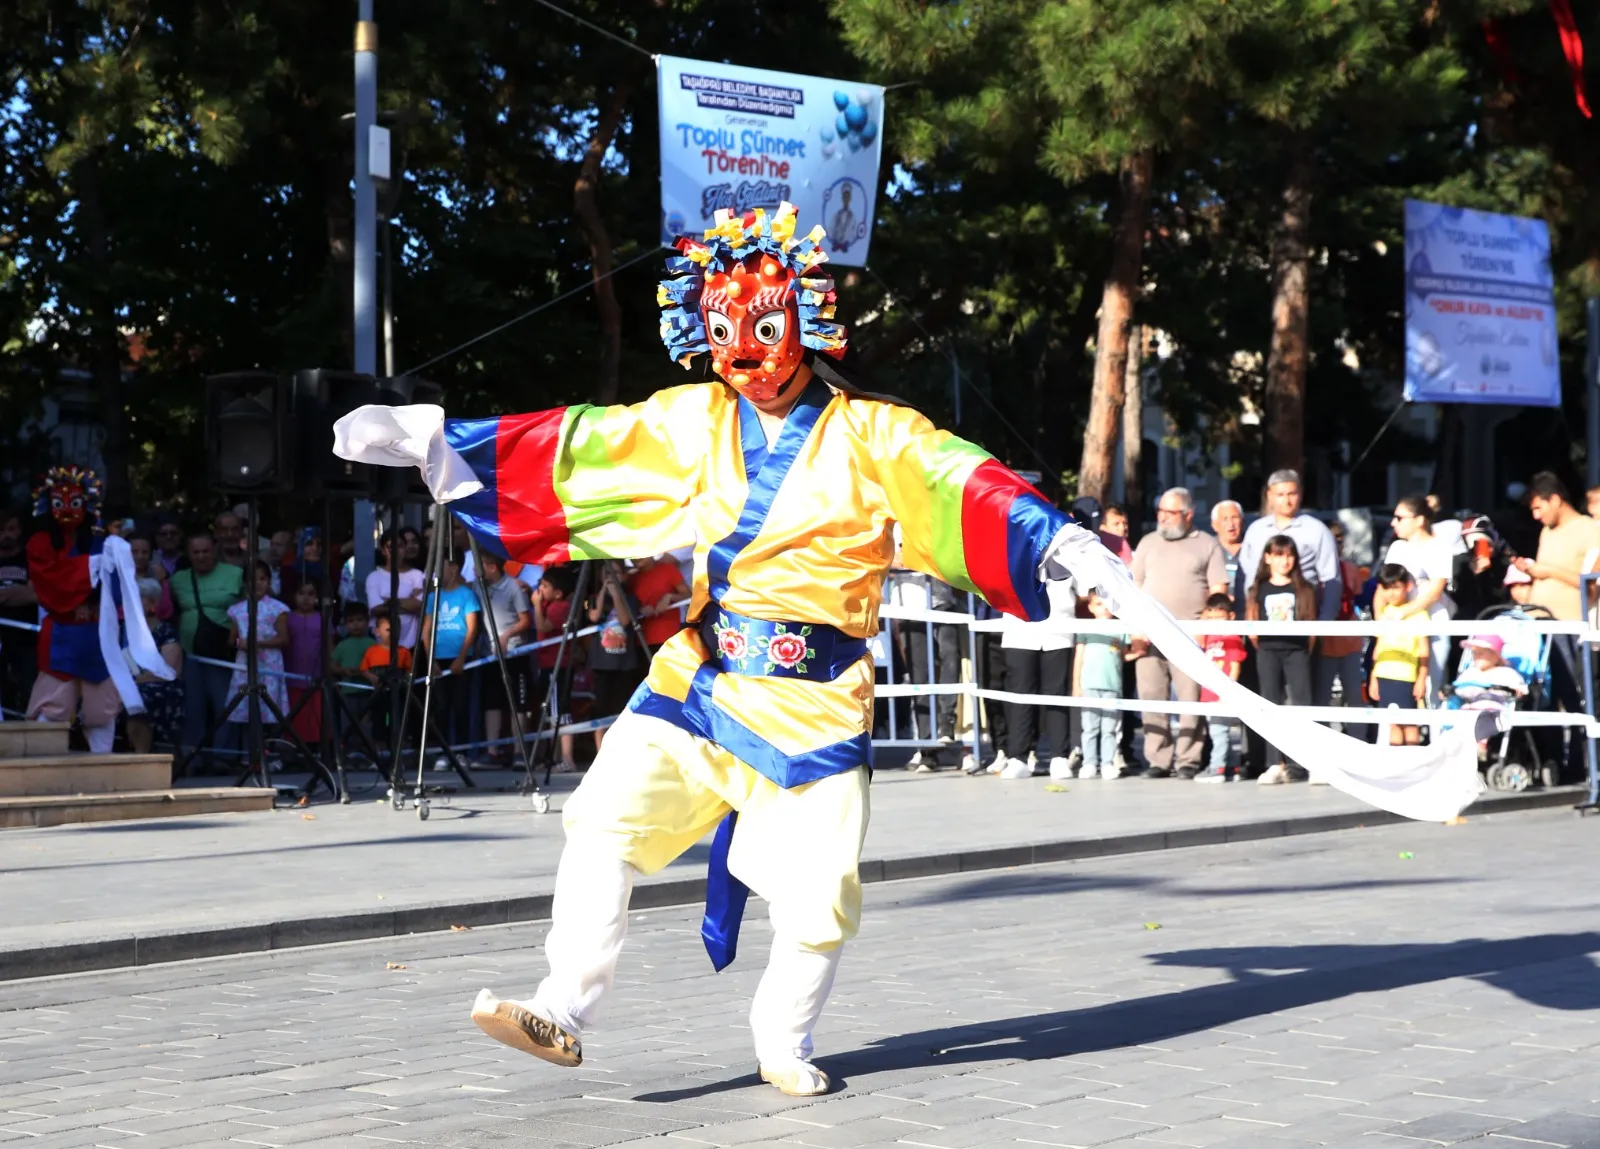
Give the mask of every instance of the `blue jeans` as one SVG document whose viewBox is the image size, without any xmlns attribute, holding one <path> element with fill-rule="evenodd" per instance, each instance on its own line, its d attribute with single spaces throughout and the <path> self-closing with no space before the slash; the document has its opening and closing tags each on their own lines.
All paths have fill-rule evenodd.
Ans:
<svg viewBox="0 0 1600 1149">
<path fill-rule="evenodd" d="M 1084 767 L 1114 766 L 1121 735 L 1121 711 L 1084 708 L 1082 715 L 1082 743 L 1083 763 Z M 1119 698 L 1121 692 L 1116 690 L 1087 688 L 1082 692 L 1085 698 Z"/>
<path fill-rule="evenodd" d="M 1230 745 L 1232 726 L 1231 719 L 1220 717 L 1209 717 L 1208 722 L 1208 731 L 1211 743 L 1209 766 L 1214 769 L 1226 769 L 1230 764 Z"/>
</svg>

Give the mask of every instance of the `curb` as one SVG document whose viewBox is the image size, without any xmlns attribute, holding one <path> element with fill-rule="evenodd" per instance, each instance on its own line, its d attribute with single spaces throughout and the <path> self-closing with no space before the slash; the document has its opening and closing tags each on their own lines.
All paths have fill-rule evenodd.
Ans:
<svg viewBox="0 0 1600 1149">
<path fill-rule="evenodd" d="M 0 951 L 0 983 L 17 980 L 430 932 L 447 931 L 452 925 L 483 926 L 549 920 L 552 893 L 245 925 Z M 861 861 L 860 878 L 865 884 L 1321 833 L 1406 822 L 1400 815 L 1373 809 L 1337 814 L 980 849 L 965 852 Z M 693 904 L 704 900 L 705 879 L 696 878 L 635 885 L 629 909 L 635 911 Z M 1574 805 L 1586 796 L 1582 787 L 1564 787 L 1518 796 L 1484 798 L 1470 808 L 1471 815 L 1507 813 Z"/>
</svg>

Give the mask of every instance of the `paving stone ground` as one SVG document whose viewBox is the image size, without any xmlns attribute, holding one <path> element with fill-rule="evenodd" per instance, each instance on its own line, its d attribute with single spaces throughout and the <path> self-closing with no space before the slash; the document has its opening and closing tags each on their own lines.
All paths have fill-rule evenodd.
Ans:
<svg viewBox="0 0 1600 1149">
<path fill-rule="evenodd" d="M 738 964 L 715 976 L 699 947 L 696 913 L 682 908 L 635 914 L 617 993 L 604 1024 L 587 1036 L 584 1067 L 561 1071 L 487 1041 L 466 1019 L 479 986 L 527 994 L 542 971 L 542 925 L 512 926 L 0 984 L 0 1146 L 133 1148 L 239 1145 L 372 1149 L 398 1144 L 506 1149 L 606 1146 L 910 1146 L 931 1149 L 1038 1146 L 1248 1147 L 1473 1145 L 1477 1149 L 1600 1145 L 1600 899 L 1591 880 L 1600 822 L 1550 810 L 1444 826 L 1408 825 L 869 886 L 863 934 L 851 946 L 817 1044 L 838 1088 L 824 1099 L 791 1100 L 756 1082 L 744 1017 L 769 934 L 755 904 Z"/>
<path fill-rule="evenodd" d="M 517 898 L 550 892 L 563 839 L 558 811 L 577 782 L 569 776 L 554 779 L 554 814 L 537 815 L 524 797 L 485 790 L 436 799 L 428 823 L 379 801 L 371 773 L 354 776 L 365 792 L 352 806 L 321 804 L 309 809 L 4 831 L 0 843 L 0 964 L 6 950 L 367 912 L 412 909 L 470 899 Z M 1048 778 L 1013 781 L 886 769 L 875 776 L 866 858 L 885 859 L 1034 843 L 1340 814 L 1368 809 L 1327 787 L 1202 786 L 1176 780 L 1073 781 L 1066 792 L 1047 792 Z M 708 847 L 703 842 L 660 876 L 662 880 L 703 876 Z M 510 776 L 484 775 L 485 782 L 510 782 Z"/>
</svg>

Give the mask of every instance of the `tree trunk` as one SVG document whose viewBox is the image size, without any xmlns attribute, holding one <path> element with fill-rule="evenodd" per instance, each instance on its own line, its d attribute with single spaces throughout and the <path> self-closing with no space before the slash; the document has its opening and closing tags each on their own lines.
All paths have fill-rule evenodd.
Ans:
<svg viewBox="0 0 1600 1149">
<path fill-rule="evenodd" d="M 116 319 L 116 301 L 111 294 L 114 278 L 109 231 L 98 168 L 98 154 L 92 152 L 73 167 L 86 255 L 92 271 L 93 285 L 85 302 L 89 329 L 88 366 L 98 392 L 105 435 L 101 448 L 106 498 L 111 505 L 131 505 L 126 404 L 123 386 L 121 342 Z"/>
<path fill-rule="evenodd" d="M 1122 449 L 1125 501 L 1132 527 L 1138 528 L 1145 518 L 1145 493 L 1142 486 L 1143 405 L 1142 384 L 1143 329 L 1136 326 L 1130 331 L 1130 342 L 1124 386 L 1124 399 L 1122 423 Z"/>
<path fill-rule="evenodd" d="M 619 375 L 621 331 L 621 311 L 609 276 L 612 266 L 612 247 L 598 202 L 598 189 L 602 174 L 602 162 L 620 124 L 633 83 L 631 71 L 620 78 L 591 135 L 574 189 L 575 212 L 590 249 L 595 300 L 601 329 L 600 367 L 596 393 L 598 403 L 604 405 L 616 402 L 620 387 Z"/>
<path fill-rule="evenodd" d="M 1104 501 L 1112 473 L 1112 460 L 1120 426 L 1132 309 L 1141 277 L 1143 239 L 1150 194 L 1152 156 L 1146 151 L 1124 158 L 1119 176 L 1119 211 L 1112 238 L 1112 260 L 1102 295 L 1092 390 L 1078 483 L 1078 492 Z"/>
<path fill-rule="evenodd" d="M 1298 134 L 1289 144 L 1289 167 L 1282 195 L 1281 216 L 1271 244 L 1272 293 L 1272 334 L 1267 367 L 1263 429 L 1265 470 L 1293 469 L 1304 477 L 1305 453 L 1305 403 L 1309 358 L 1308 241 L 1313 180 L 1312 159 L 1308 139 Z"/>
</svg>

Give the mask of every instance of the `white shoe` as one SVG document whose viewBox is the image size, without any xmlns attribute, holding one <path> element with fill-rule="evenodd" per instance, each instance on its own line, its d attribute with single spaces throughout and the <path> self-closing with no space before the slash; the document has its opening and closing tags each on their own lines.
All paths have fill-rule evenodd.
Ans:
<svg viewBox="0 0 1600 1149">
<path fill-rule="evenodd" d="M 1028 762 L 1011 758 L 1000 772 L 999 776 L 1006 780 L 1014 780 L 1032 778 L 1034 771 L 1033 766 Z"/>
<path fill-rule="evenodd" d="M 1091 779 L 1098 778 L 1101 773 L 1100 767 L 1093 764 L 1084 764 L 1079 768 L 1077 776 L 1081 779 Z"/>
<path fill-rule="evenodd" d="M 1038 764 L 1036 751 L 1030 751 L 1027 760 L 1027 765 L 1032 769 L 1036 769 Z"/>
<path fill-rule="evenodd" d="M 1069 759 L 1057 756 L 1051 759 L 1048 771 L 1049 777 L 1055 780 L 1062 780 L 1074 778 L 1073 765 Z"/>
<path fill-rule="evenodd" d="M 1257 777 L 1256 782 L 1260 785 L 1267 785 L 1286 784 L 1291 780 L 1284 765 L 1280 763 L 1274 765 Z"/>
<path fill-rule="evenodd" d="M 813 1064 L 797 1059 L 791 1062 L 770 1065 L 764 1064 L 759 1065 L 759 1074 L 763 1081 L 773 1085 L 781 1092 L 789 1096 L 800 1097 L 818 1096 L 827 1092 L 830 1087 L 830 1081 L 826 1074 Z"/>
<path fill-rule="evenodd" d="M 987 768 L 987 773 L 997 775 L 1001 774 L 1011 761 L 1002 750 Z"/>
<path fill-rule="evenodd" d="M 970 754 L 964 756 L 961 768 L 962 773 L 970 776 L 980 774 L 984 772 L 984 767 L 979 759 Z"/>
<path fill-rule="evenodd" d="M 1129 765 L 1122 751 L 1120 749 L 1116 751 L 1114 758 L 1114 763 L 1119 775 L 1129 769 Z"/>
<path fill-rule="evenodd" d="M 911 756 L 906 765 L 908 769 L 915 769 L 923 765 L 923 757 L 922 753 L 919 749 Z"/>
<path fill-rule="evenodd" d="M 1110 765 L 1102 765 L 1099 772 L 1102 779 L 1113 780 L 1119 779 L 1125 770 L 1119 754 L 1117 763 Z M 1091 767 L 1086 769 L 1094 769 Z"/>
<path fill-rule="evenodd" d="M 488 1036 L 511 1047 L 557 1065 L 576 1067 L 582 1064 L 581 1041 L 577 1035 L 536 1014 L 523 1002 L 500 999 L 488 989 L 482 989 L 475 1002 L 471 1016 L 473 1022 Z"/>
</svg>

